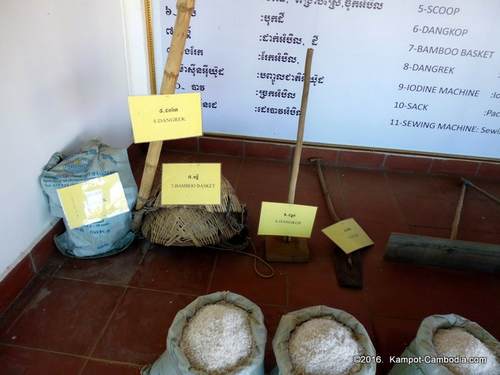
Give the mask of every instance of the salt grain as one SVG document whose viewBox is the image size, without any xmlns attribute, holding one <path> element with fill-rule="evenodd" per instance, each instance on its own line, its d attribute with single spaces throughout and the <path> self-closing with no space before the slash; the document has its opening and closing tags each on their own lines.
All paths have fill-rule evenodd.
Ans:
<svg viewBox="0 0 500 375">
<path fill-rule="evenodd" d="M 351 329 L 332 319 L 328 318 L 316 318 L 308 321 L 298 326 L 292 334 L 289 343 L 289 352 L 295 375 L 345 375 L 353 373 L 359 370 L 359 366 L 354 364 L 354 357 L 362 354 L 362 348 L 356 340 Z"/>
<path fill-rule="evenodd" d="M 209 374 L 228 374 L 230 370 L 243 363 L 251 356 L 253 348 L 253 337 L 250 328 L 248 313 L 236 306 L 224 303 L 203 306 L 188 323 L 183 332 L 181 343 L 181 348 L 193 367 Z"/>
<path fill-rule="evenodd" d="M 434 345 L 437 352 L 440 356 L 468 358 L 477 357 L 482 357 L 486 358 L 486 363 L 482 364 L 445 364 L 454 374 L 461 375 L 500 375 L 500 365 L 495 355 L 485 344 L 462 328 L 455 327 L 448 329 L 439 329 L 435 334 L 433 338 Z"/>
</svg>

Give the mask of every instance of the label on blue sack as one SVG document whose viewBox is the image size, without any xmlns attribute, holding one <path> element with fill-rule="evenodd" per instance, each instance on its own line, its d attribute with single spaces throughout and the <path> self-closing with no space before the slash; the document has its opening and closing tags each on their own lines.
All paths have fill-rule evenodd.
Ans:
<svg viewBox="0 0 500 375">
<path fill-rule="evenodd" d="M 63 188 L 57 190 L 59 198 L 68 226 L 72 229 L 98 222 L 104 219 L 112 217 L 129 211 L 129 209 L 122 184 L 118 172 L 110 175 L 93 179 Z"/>
</svg>

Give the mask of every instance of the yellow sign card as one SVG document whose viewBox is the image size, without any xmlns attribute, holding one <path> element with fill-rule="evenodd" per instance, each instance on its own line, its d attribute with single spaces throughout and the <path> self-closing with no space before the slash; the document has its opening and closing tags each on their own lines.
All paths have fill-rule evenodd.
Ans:
<svg viewBox="0 0 500 375">
<path fill-rule="evenodd" d="M 374 243 L 354 219 L 350 218 L 336 223 L 322 230 L 322 232 L 347 254 L 351 253 L 355 251 L 374 244 Z"/>
<path fill-rule="evenodd" d="M 262 202 L 260 218 L 259 222 L 258 235 L 274 235 L 295 237 L 310 238 L 316 214 L 317 207 L 301 205 L 279 203 L 267 202 Z"/>
<path fill-rule="evenodd" d="M 221 203 L 221 163 L 203 163 L 199 164 L 187 163 L 173 163 L 169 164 L 163 164 L 162 176 L 161 205 L 215 205 Z"/>
<path fill-rule="evenodd" d="M 202 135 L 202 125 L 201 96 L 198 92 L 188 94 L 164 95 L 138 96 L 130 96 L 128 100 L 134 139 L 135 143 L 169 140 L 200 136 Z"/>
<path fill-rule="evenodd" d="M 118 172 L 110 175 L 89 180 L 82 183 L 73 185 L 56 190 L 63 209 L 66 220 L 70 228 L 73 229 L 100 221 L 129 211 L 128 205 Z"/>
</svg>

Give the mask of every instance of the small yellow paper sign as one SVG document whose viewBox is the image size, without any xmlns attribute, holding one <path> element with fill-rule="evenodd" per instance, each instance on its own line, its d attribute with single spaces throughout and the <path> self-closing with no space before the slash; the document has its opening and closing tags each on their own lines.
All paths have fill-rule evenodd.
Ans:
<svg viewBox="0 0 500 375">
<path fill-rule="evenodd" d="M 279 203 L 267 202 L 262 202 L 260 218 L 259 222 L 258 235 L 274 235 L 295 237 L 310 238 L 316 214 L 317 207 L 301 205 Z"/>
<path fill-rule="evenodd" d="M 134 139 L 135 143 L 169 140 L 200 136 L 202 135 L 201 95 L 198 93 L 192 93 L 188 94 L 164 95 L 138 96 L 130 96 L 128 99 Z"/>
<path fill-rule="evenodd" d="M 221 203 L 221 163 L 203 163 L 199 164 L 189 163 L 172 163 L 168 164 L 163 164 L 162 176 L 161 205 L 215 205 Z"/>
<path fill-rule="evenodd" d="M 129 211 L 128 205 L 118 172 L 110 175 L 89 180 L 84 182 L 59 189 L 57 191 L 64 213 L 68 225 L 72 229 L 91 224 Z"/>
<path fill-rule="evenodd" d="M 345 220 L 340 221 L 322 230 L 322 232 L 347 254 L 349 254 L 357 250 L 373 245 L 374 243 L 354 219 L 350 218 Z"/>
</svg>

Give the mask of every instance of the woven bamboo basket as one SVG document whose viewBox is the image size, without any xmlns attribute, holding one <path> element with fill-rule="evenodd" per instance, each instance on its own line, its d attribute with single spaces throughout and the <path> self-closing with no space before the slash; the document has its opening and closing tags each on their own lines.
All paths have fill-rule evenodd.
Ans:
<svg viewBox="0 0 500 375">
<path fill-rule="evenodd" d="M 245 228 L 245 207 L 238 199 L 231 184 L 222 175 L 221 186 L 221 204 L 217 205 L 186 206 L 182 205 L 161 206 L 160 185 L 155 186 L 153 197 L 144 209 L 146 211 L 141 230 L 144 237 L 153 243 L 165 246 L 189 246 L 202 247 L 219 245 L 242 233 Z"/>
</svg>

